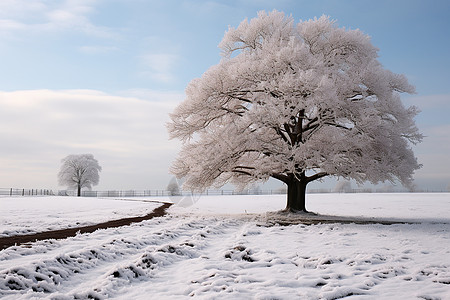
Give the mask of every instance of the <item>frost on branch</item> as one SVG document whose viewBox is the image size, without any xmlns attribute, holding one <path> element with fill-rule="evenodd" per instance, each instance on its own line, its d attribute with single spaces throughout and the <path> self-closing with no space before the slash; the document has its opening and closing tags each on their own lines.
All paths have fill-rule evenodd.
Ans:
<svg viewBox="0 0 450 300">
<path fill-rule="evenodd" d="M 377 59 L 377 49 L 372 45 L 369 37 L 358 30 L 347 30 L 336 26 L 335 22 L 324 16 L 295 24 L 294 19 L 274 10 L 270 13 L 260 12 L 257 18 L 243 21 L 237 28 L 230 28 L 220 44 L 225 58 L 187 86 L 185 100 L 173 112 L 168 127 L 171 137 L 182 139 L 183 147 L 171 170 L 175 175 L 186 178 L 185 187 L 201 191 L 209 186 L 220 186 L 230 181 L 241 187 L 273 177 L 286 183 L 294 198 L 302 194 L 308 182 L 327 176 L 336 176 L 361 182 L 368 181 L 374 183 L 399 180 L 406 185 L 411 184 L 413 172 L 420 167 L 409 145 L 420 142 L 422 138 L 413 120 L 418 111 L 415 107 L 405 108 L 400 99 L 400 92 L 413 93 L 414 89 L 403 75 L 395 74 L 383 68 Z"/>
<path fill-rule="evenodd" d="M 80 196 L 81 190 L 82 188 L 86 188 L 91 189 L 93 185 L 97 185 L 99 182 L 99 172 L 102 168 L 92 154 L 81 154 L 79 155 L 69 155 L 61 160 L 62 163 L 61 168 L 58 174 L 58 181 L 59 185 L 66 186 L 71 189 L 77 190 L 77 196 Z"/>
</svg>

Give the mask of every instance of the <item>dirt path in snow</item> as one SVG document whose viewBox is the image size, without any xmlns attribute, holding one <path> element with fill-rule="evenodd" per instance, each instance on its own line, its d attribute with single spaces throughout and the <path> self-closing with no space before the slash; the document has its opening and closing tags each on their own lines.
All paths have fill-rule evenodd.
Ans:
<svg viewBox="0 0 450 300">
<path fill-rule="evenodd" d="M 139 217 L 131 217 L 114 220 L 92 225 L 80 227 L 71 228 L 42 232 L 26 235 L 19 235 L 0 238 L 0 251 L 11 246 L 33 242 L 38 240 L 53 239 L 63 239 L 74 236 L 78 233 L 91 233 L 99 229 L 111 228 L 124 226 L 158 217 L 164 216 L 166 213 L 166 209 L 170 207 L 173 203 L 164 203 L 164 204 L 156 208 L 149 214 Z"/>
</svg>

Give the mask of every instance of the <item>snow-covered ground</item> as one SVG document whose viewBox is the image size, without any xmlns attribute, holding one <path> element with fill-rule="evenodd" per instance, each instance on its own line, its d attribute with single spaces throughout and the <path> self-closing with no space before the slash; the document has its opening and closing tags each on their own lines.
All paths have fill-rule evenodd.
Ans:
<svg viewBox="0 0 450 300">
<path fill-rule="evenodd" d="M 306 202 L 308 210 L 323 215 L 355 217 L 378 218 L 409 221 L 416 222 L 445 222 L 450 223 L 450 193 L 406 193 L 379 194 L 375 193 L 361 194 L 343 194 L 308 194 Z M 172 210 L 180 213 L 187 212 L 199 214 L 249 214 L 256 213 L 258 214 L 270 211 L 276 211 L 284 209 L 286 204 L 286 195 L 252 195 L 247 196 L 202 196 L 197 199 L 194 205 L 183 208 L 173 207 Z"/>
<path fill-rule="evenodd" d="M 55 196 L 41 197 L 0 197 L 0 237 L 22 234 L 27 234 L 52 230 L 90 225 L 116 219 L 120 219 L 125 217 L 140 216 L 145 215 L 152 212 L 152 210 L 160 205 L 160 203 L 137 201 L 141 199 L 130 199 L 130 201 L 123 201 L 106 198 L 62 197 Z"/>
<path fill-rule="evenodd" d="M 124 227 L 107 229 L 62 240 L 51 240 L 36 242 L 30 245 L 11 247 L 0 252 L 0 297 L 7 299 L 112 299 L 186 299 L 194 296 L 201 299 L 437 299 L 450 299 L 450 194 L 329 194 L 325 195 L 308 195 L 308 208 L 320 214 L 370 219 L 379 218 L 416 222 L 412 224 L 378 225 L 333 224 L 278 226 L 267 226 L 280 215 L 266 212 L 282 209 L 285 202 L 284 196 L 228 196 L 202 197 L 191 207 L 172 206 L 169 210 L 169 215 Z M 46 217 L 35 212 L 35 219 L 45 222 Z M 126 201 L 127 205 L 134 206 L 135 202 Z M 26 206 L 22 210 L 32 215 Z M 96 216 L 95 210 L 91 209 L 91 216 Z M 32 198 L 37 202 L 46 198 Z M 10 223 L 16 223 L 12 217 Z"/>
</svg>

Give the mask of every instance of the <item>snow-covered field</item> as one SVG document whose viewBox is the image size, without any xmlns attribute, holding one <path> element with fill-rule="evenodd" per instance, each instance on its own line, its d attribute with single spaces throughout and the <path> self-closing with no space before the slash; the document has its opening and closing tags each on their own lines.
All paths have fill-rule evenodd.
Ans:
<svg viewBox="0 0 450 300">
<path fill-rule="evenodd" d="M 201 299 L 436 299 L 450 299 L 450 194 L 308 194 L 308 208 L 320 214 L 365 219 L 379 218 L 397 221 L 409 221 L 415 224 L 378 225 L 332 224 L 280 226 L 267 226 L 282 215 L 264 212 L 282 209 L 285 203 L 285 196 L 203 196 L 192 206 L 185 208 L 178 206 L 170 207 L 168 215 L 128 226 L 103 230 L 66 239 L 41 241 L 26 246 L 16 246 L 0 251 L 0 298 L 11 299 L 186 299 L 194 296 Z M 10 232 L 22 222 L 19 214 L 3 223 L 3 217 L 14 209 L 26 215 L 30 225 L 52 222 L 44 210 L 35 210 L 26 204 L 26 199 L 16 207 L 12 205 L 5 209 L 2 197 L 0 203 L 2 232 Z M 93 205 L 88 218 L 83 211 L 78 211 L 79 216 L 85 223 L 108 214 Z M 137 202 L 151 207 L 151 203 L 124 201 L 124 206 L 116 210 L 133 210 Z M 69 209 L 60 208 L 61 220 L 65 214 L 77 214 L 76 204 Z M 34 201 L 44 201 L 48 209 L 58 199 L 30 198 Z M 73 217 L 68 217 L 66 223 L 59 221 L 58 227 L 73 222 Z M 112 219 L 117 219 L 117 214 L 112 214 Z M 118 203 L 122 201 L 104 200 Z"/>
<path fill-rule="evenodd" d="M 140 199 L 131 199 L 128 201 L 111 199 L 74 197 L 67 197 L 49 196 L 47 197 L 0 197 L 0 237 L 22 234 L 27 234 L 52 230 L 90 225 L 116 219 L 135 216 L 142 216 L 152 212 L 152 210 L 161 204 L 153 202 L 144 202 Z"/>
</svg>

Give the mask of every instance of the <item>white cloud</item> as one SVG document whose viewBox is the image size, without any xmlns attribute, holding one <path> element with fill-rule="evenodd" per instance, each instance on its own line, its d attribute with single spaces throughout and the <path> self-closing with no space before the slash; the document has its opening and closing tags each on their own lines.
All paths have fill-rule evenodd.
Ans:
<svg viewBox="0 0 450 300">
<path fill-rule="evenodd" d="M 175 77 L 173 74 L 173 70 L 178 60 L 178 56 L 174 54 L 162 53 L 150 53 L 140 57 L 143 65 L 147 70 L 143 71 L 142 74 L 146 75 L 159 82 L 167 83 L 173 81 Z"/>
<path fill-rule="evenodd" d="M 446 125 L 430 127 L 425 129 L 424 132 L 425 137 L 422 143 L 414 147 L 414 149 L 419 161 L 423 165 L 422 169 L 417 171 L 415 177 L 419 183 L 423 181 L 422 188 L 427 188 L 425 185 L 429 186 L 429 188 L 437 190 L 445 190 L 447 184 L 450 183 L 450 134 L 449 136 L 450 129 L 450 125 L 446 124 Z"/>
<path fill-rule="evenodd" d="M 422 142 L 413 148 L 420 163 L 423 164 L 423 168 L 416 172 L 415 178 L 419 188 L 435 190 L 445 190 L 450 180 L 450 174 L 448 170 L 450 169 L 450 126 L 448 123 L 448 115 L 450 112 L 450 94 L 438 94 L 434 95 L 416 95 L 401 97 L 406 106 L 415 105 L 422 111 L 416 117 L 418 128 L 425 137 Z"/>
<path fill-rule="evenodd" d="M 0 29 L 4 31 L 10 31 L 24 29 L 27 27 L 25 25 L 19 22 L 13 20 L 7 19 L 0 19 Z"/>
<path fill-rule="evenodd" d="M 167 170 L 178 149 L 178 141 L 169 141 L 165 124 L 168 120 L 168 115 L 184 95 L 175 93 L 167 93 L 164 101 L 144 100 L 136 97 L 111 95 L 91 90 L 65 90 L 61 91 L 43 90 L 0 92 L 0 139 L 2 143 L 0 150 L 0 164 L 2 168 L 0 182 L 9 187 L 56 187 L 56 177 L 60 164 L 60 160 L 68 154 L 91 153 L 97 158 L 103 168 L 99 189 L 153 188 L 164 187 L 171 177 Z"/>
<path fill-rule="evenodd" d="M 32 17 L 40 14 L 47 9 L 47 4 L 43 1 L 13 0 L 2 0 L 0 3 L 0 18 L 13 18 L 24 19 L 28 17 Z"/>
<path fill-rule="evenodd" d="M 171 101 L 180 102 L 183 100 L 185 95 L 178 92 L 172 91 L 174 92 L 167 91 L 161 92 L 163 91 L 158 91 L 147 89 L 128 89 L 130 90 L 125 90 L 121 92 L 118 92 L 118 95 L 126 97 L 133 97 L 150 101 L 159 102 L 166 102 L 169 98 Z"/>
<path fill-rule="evenodd" d="M 213 1 L 204 1 L 200 2 L 190 1 L 183 1 L 182 4 L 184 9 L 189 11 L 190 13 L 202 15 L 210 15 L 214 13 L 222 13 L 222 15 L 224 11 L 229 11 L 234 8 L 235 10 L 237 6 L 230 5 L 225 2 Z"/>
<path fill-rule="evenodd" d="M 119 48 L 112 46 L 81 46 L 83 47 L 79 47 L 79 51 L 85 54 L 93 55 L 109 53 L 111 52 L 118 51 L 119 49 Z"/>
<path fill-rule="evenodd" d="M 40 0 L 33 1 L 21 0 L 2 0 L 0 3 L 0 33 L 9 36 L 14 36 L 11 34 L 18 31 L 30 33 L 53 32 L 65 32 L 70 31 L 81 32 L 87 35 L 104 38 L 117 38 L 117 33 L 113 30 L 106 27 L 93 24 L 88 17 L 95 10 L 94 5 L 99 1 L 76 1 L 70 0 L 51 2 Z"/>
</svg>

